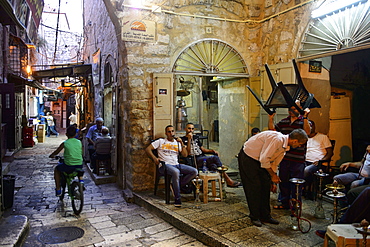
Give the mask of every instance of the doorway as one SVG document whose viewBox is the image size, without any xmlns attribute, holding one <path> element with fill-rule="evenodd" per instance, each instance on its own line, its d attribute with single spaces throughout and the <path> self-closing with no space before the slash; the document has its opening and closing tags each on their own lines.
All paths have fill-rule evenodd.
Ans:
<svg viewBox="0 0 370 247">
<path fill-rule="evenodd" d="M 191 122 L 195 124 L 200 124 L 204 130 L 208 130 L 208 139 L 210 142 L 210 148 L 215 146 L 221 155 L 222 164 L 237 168 L 235 162 L 235 155 L 239 151 L 240 147 L 247 137 L 248 127 L 248 113 L 246 110 L 247 101 L 246 86 L 248 82 L 245 78 L 249 77 L 246 63 L 238 51 L 230 45 L 220 40 L 214 39 L 203 39 L 189 45 L 180 52 L 174 64 L 172 71 L 175 75 L 175 79 L 174 116 L 174 122 L 178 131 L 184 130 L 186 122 Z"/>
</svg>

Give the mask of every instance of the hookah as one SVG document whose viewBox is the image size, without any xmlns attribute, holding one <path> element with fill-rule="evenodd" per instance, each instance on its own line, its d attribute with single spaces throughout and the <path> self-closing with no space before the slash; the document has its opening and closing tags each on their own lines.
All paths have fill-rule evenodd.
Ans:
<svg viewBox="0 0 370 247">
<path fill-rule="evenodd" d="M 225 174 L 224 176 L 225 172 L 229 169 L 228 168 L 227 166 L 222 166 L 217 168 L 218 170 L 221 174 L 221 181 L 222 187 L 223 199 L 226 199 L 227 198 L 226 193 L 225 185 L 226 187 Z"/>
<path fill-rule="evenodd" d="M 367 236 L 370 235 L 369 224 L 369 222 L 364 219 L 364 221 L 363 219 L 359 225 L 355 224 L 353 224 L 358 233 L 363 235 L 363 241 L 362 245 L 365 247 L 366 247 L 367 241 Z M 357 227 L 358 226 L 360 227 Z"/>
<path fill-rule="evenodd" d="M 326 192 L 326 195 L 332 198 L 333 198 L 333 219 L 332 223 L 335 224 L 338 222 L 338 199 L 341 198 L 345 197 L 345 193 L 338 191 L 339 190 L 343 189 L 346 187 L 343 185 L 334 183 L 332 184 L 328 184 L 325 186 L 329 189 L 332 189 L 332 191 L 330 191 Z"/>
<path fill-rule="evenodd" d="M 322 186 L 323 178 L 329 176 L 329 174 L 325 173 L 320 169 L 320 170 L 315 173 L 315 176 L 319 177 L 319 186 L 317 196 L 317 205 L 314 212 L 314 217 L 320 219 L 324 219 L 325 217 L 325 213 L 322 204 L 322 197 L 323 199 L 322 190 Z"/>
<path fill-rule="evenodd" d="M 299 194 L 300 194 L 299 190 L 299 186 L 304 183 L 305 183 L 305 179 L 293 178 L 289 180 L 290 182 L 295 184 L 296 188 L 296 198 L 293 198 L 289 200 L 291 212 L 292 228 L 294 230 L 299 230 L 303 233 L 306 233 L 310 231 L 311 227 L 311 222 L 308 220 L 301 217 L 302 209 L 302 203 L 299 199 Z M 303 221 L 307 222 L 308 224 L 308 228 L 307 230 L 303 229 L 303 224 L 302 226 Z M 293 217 L 296 217 L 297 224 L 293 226 Z"/>
<path fill-rule="evenodd" d="M 193 208 L 196 209 L 200 209 L 201 207 L 201 201 L 199 197 L 200 192 L 200 188 L 202 185 L 203 180 L 199 178 L 199 173 L 197 173 L 197 175 L 192 181 L 196 189 L 195 192 L 195 197 L 194 204 Z M 191 139 L 191 148 L 193 152 L 193 159 L 195 166 L 195 167 L 198 171 L 198 167 L 195 156 L 195 153 L 193 149 L 194 148 L 194 144 L 193 137 Z"/>
</svg>

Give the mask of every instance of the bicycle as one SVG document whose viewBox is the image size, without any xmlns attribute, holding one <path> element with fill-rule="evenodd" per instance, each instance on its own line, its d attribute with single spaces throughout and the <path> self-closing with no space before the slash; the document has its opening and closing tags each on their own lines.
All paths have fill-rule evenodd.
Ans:
<svg viewBox="0 0 370 247">
<path fill-rule="evenodd" d="M 68 190 L 68 194 L 71 199 L 73 211 L 74 211 L 75 215 L 79 215 L 81 212 L 83 208 L 84 199 L 84 195 L 83 192 L 84 188 L 83 184 L 79 181 L 79 177 L 83 176 L 84 172 L 83 170 L 78 168 L 79 169 L 77 169 L 71 173 L 62 172 L 61 175 L 61 188 L 62 192 L 60 198 L 61 202 L 62 200 L 63 202 L 66 191 L 66 187 Z M 64 160 L 62 156 L 55 156 L 55 159 L 59 159 L 59 163 L 64 163 Z"/>
</svg>

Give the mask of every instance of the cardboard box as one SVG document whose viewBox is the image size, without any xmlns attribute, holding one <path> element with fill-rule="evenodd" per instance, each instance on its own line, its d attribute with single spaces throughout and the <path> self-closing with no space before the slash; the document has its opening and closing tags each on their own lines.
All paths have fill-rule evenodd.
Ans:
<svg viewBox="0 0 370 247">
<path fill-rule="evenodd" d="M 37 139 L 39 143 L 44 143 L 45 141 L 45 135 L 43 136 L 38 136 Z"/>
<path fill-rule="evenodd" d="M 38 127 L 37 134 L 37 138 L 39 143 L 41 143 L 45 142 L 45 129 L 39 128 Z"/>
<path fill-rule="evenodd" d="M 39 124 L 37 128 L 38 130 L 42 130 L 45 131 L 45 124 Z"/>
</svg>

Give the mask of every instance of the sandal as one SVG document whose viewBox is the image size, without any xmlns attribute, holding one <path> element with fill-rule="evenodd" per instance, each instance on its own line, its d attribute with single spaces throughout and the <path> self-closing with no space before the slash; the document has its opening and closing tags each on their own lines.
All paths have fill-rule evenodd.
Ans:
<svg viewBox="0 0 370 247">
<path fill-rule="evenodd" d="M 290 208 L 283 205 L 274 205 L 273 208 L 276 209 L 288 209 Z"/>
<path fill-rule="evenodd" d="M 242 185 L 241 182 L 235 181 L 234 181 L 232 185 L 227 185 L 227 187 L 238 187 Z"/>
</svg>

